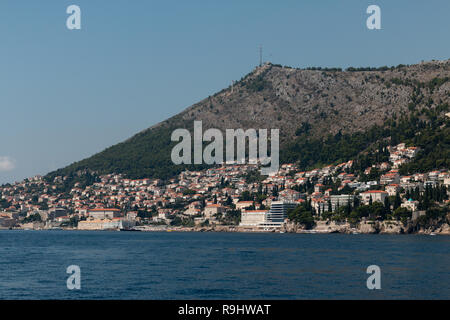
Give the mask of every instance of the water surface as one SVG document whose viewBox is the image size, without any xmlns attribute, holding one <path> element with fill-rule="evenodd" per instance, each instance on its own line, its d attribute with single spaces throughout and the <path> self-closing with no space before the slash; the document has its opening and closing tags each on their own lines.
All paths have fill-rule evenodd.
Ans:
<svg viewBox="0 0 450 320">
<path fill-rule="evenodd" d="M 46 231 L 0 231 L 0 299 L 450 299 L 450 236 L 403 235 L 284 234 L 125 232 Z M 71 291 L 66 288 L 66 268 L 70 265 L 78 265 L 81 269 L 81 291 Z M 368 290 L 366 286 L 366 268 L 370 265 L 378 265 L 381 269 L 381 290 Z"/>
</svg>

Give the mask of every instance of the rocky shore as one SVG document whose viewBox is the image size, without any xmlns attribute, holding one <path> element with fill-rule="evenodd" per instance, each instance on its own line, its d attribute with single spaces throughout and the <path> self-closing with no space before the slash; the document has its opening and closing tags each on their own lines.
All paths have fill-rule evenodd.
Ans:
<svg viewBox="0 0 450 320">
<path fill-rule="evenodd" d="M 165 231 L 184 232 L 241 232 L 270 233 L 274 232 L 289 233 L 307 233 L 322 234 L 331 233 L 354 234 L 431 234 L 450 235 L 450 225 L 445 223 L 437 226 L 430 227 L 426 229 L 417 228 L 414 224 L 409 223 L 405 225 L 399 221 L 375 221 L 362 222 L 357 225 L 352 225 L 347 222 L 341 222 L 317 221 L 315 227 L 311 229 L 307 229 L 297 224 L 291 222 L 285 223 L 281 229 L 275 230 L 267 230 L 243 228 L 236 226 L 219 226 L 195 227 L 182 227 L 170 228 Z"/>
<path fill-rule="evenodd" d="M 361 222 L 355 226 L 347 222 L 323 221 L 316 221 L 315 226 L 311 229 L 307 229 L 300 225 L 293 222 L 286 222 L 280 229 L 268 230 L 245 228 L 237 226 L 229 226 L 217 225 L 189 227 L 170 227 L 166 226 L 150 227 L 140 227 L 127 231 L 160 232 L 240 232 L 263 233 L 293 233 L 316 234 L 338 233 L 345 234 L 431 234 L 450 235 L 450 225 L 446 223 L 439 224 L 425 228 L 419 228 L 412 223 L 407 223 L 406 225 L 399 221 L 369 221 Z M 59 230 L 76 231 L 76 228 L 56 228 L 52 229 L 40 228 L 28 229 L 30 228 L 12 228 L 12 230 Z M 10 228 L 3 228 L 2 230 L 6 230 Z M 120 231 L 118 230 L 108 230 L 111 231 Z"/>
<path fill-rule="evenodd" d="M 411 223 L 407 223 L 406 225 L 399 221 L 373 221 L 361 222 L 355 226 L 347 222 L 317 221 L 315 227 L 309 230 L 307 230 L 300 225 L 290 222 L 285 224 L 283 230 L 284 232 L 293 233 L 333 233 L 356 234 L 433 234 L 450 235 L 450 225 L 446 223 L 430 227 L 425 229 L 419 228 L 415 225 Z"/>
</svg>

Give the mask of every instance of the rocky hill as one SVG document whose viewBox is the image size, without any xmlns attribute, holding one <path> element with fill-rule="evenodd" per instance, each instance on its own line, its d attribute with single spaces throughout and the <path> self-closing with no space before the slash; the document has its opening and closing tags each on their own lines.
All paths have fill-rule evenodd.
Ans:
<svg viewBox="0 0 450 320">
<path fill-rule="evenodd" d="M 301 154 L 308 145 L 300 144 L 306 140 L 315 145 L 335 136 L 338 144 L 343 134 L 348 144 L 355 145 L 354 150 L 323 158 L 311 158 L 301 164 L 305 167 L 326 161 L 336 161 L 363 151 L 377 140 L 390 138 L 391 133 L 382 132 L 356 145 L 352 141 L 356 134 L 359 140 L 376 125 L 380 128 L 395 127 L 403 121 L 404 125 L 409 122 L 426 123 L 439 119 L 447 112 L 450 101 L 450 60 L 427 62 L 415 65 L 377 68 L 350 68 L 346 70 L 313 68 L 309 69 L 297 69 L 270 64 L 259 67 L 231 86 L 193 105 L 177 115 L 93 156 L 52 173 L 51 175 L 72 173 L 79 170 L 88 169 L 104 173 L 123 173 L 132 178 L 147 177 L 169 177 L 187 166 L 174 166 L 170 159 L 172 145 L 170 135 L 175 128 L 185 128 L 192 130 L 194 120 L 203 120 L 203 130 L 210 128 L 227 129 L 250 128 L 261 129 L 280 128 L 281 159 L 288 161 L 302 160 Z M 410 130 L 418 130 L 418 124 Z"/>
</svg>

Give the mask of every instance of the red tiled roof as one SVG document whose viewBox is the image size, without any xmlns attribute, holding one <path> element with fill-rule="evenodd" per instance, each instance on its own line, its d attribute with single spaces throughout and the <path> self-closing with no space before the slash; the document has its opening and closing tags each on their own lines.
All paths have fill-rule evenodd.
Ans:
<svg viewBox="0 0 450 320">
<path fill-rule="evenodd" d="M 365 193 L 363 194 L 368 193 L 387 193 L 387 192 L 380 190 L 370 190 L 362 193 Z"/>
</svg>

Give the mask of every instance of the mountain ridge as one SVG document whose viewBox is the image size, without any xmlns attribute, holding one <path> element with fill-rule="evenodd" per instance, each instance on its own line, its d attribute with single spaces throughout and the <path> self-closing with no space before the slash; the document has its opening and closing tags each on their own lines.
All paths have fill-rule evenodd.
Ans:
<svg viewBox="0 0 450 320">
<path fill-rule="evenodd" d="M 192 129 L 194 120 L 202 120 L 204 129 L 217 128 L 221 130 L 242 128 L 269 129 L 280 129 L 281 153 L 290 153 L 289 147 L 299 136 L 316 141 L 340 134 L 364 133 L 374 126 L 382 126 L 392 118 L 409 115 L 425 107 L 431 110 L 450 102 L 450 60 L 428 62 L 407 66 L 372 68 L 350 68 L 346 70 L 313 68 L 305 69 L 296 69 L 268 63 L 255 69 L 233 85 L 192 105 L 178 114 L 139 132 L 135 135 L 90 157 L 53 172 L 48 175 L 68 174 L 87 169 L 103 173 L 122 173 L 132 178 L 152 177 L 167 178 L 187 168 L 201 168 L 205 166 L 174 166 L 170 159 L 171 147 L 176 144 L 170 141 L 171 132 L 178 128 Z M 288 160 L 296 160 L 294 155 Z M 440 114 L 447 110 L 443 107 Z"/>
</svg>

